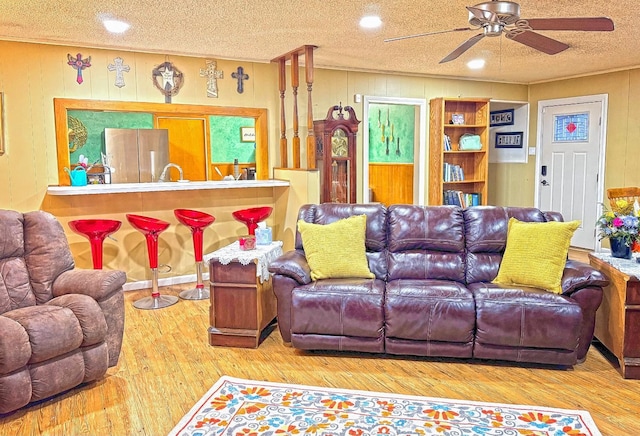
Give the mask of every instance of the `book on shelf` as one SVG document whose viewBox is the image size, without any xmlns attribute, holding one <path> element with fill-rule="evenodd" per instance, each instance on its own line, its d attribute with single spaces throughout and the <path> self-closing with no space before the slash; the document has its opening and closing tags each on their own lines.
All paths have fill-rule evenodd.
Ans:
<svg viewBox="0 0 640 436">
<path fill-rule="evenodd" d="M 465 180 L 464 176 L 464 172 L 461 166 L 447 163 L 445 162 L 443 166 L 443 181 L 446 182 L 464 181 Z"/>
<path fill-rule="evenodd" d="M 449 136 L 445 134 L 443 139 L 443 143 L 444 151 L 450 151 L 452 150 L 451 145 L 451 140 Z"/>
<path fill-rule="evenodd" d="M 481 197 L 481 193 L 466 193 L 462 191 L 458 190 L 445 190 L 443 193 L 443 205 L 453 205 L 465 208 L 473 206 L 478 206 L 482 204 Z"/>
</svg>

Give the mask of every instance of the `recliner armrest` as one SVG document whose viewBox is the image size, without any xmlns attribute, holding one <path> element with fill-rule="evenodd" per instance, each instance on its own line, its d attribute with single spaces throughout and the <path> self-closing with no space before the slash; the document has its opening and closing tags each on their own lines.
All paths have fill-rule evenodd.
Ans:
<svg viewBox="0 0 640 436">
<path fill-rule="evenodd" d="M 581 288 L 592 286 L 604 287 L 609 284 L 609 280 L 606 276 L 596 269 L 585 263 L 573 260 L 567 260 L 564 270 L 561 285 L 563 294 L 569 294 Z"/>
<path fill-rule="evenodd" d="M 87 295 L 93 298 L 97 301 L 101 301 L 107 298 L 115 292 L 121 289 L 126 281 L 126 275 L 123 271 L 105 270 L 73 269 L 62 273 L 57 277 L 53 283 L 52 290 L 54 297 L 69 294 L 82 294 Z"/>
<path fill-rule="evenodd" d="M 292 250 L 287 252 L 286 252 L 270 263 L 269 270 L 272 273 L 290 277 L 297 281 L 301 285 L 307 284 L 311 282 L 311 276 L 310 278 L 311 269 L 302 250 Z"/>
</svg>

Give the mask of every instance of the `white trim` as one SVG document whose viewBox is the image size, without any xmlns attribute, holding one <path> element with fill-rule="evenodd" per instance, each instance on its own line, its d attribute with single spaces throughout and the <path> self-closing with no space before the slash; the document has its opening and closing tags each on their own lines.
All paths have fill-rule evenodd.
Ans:
<svg viewBox="0 0 640 436">
<path fill-rule="evenodd" d="M 427 114 L 427 104 L 426 99 L 412 98 L 386 97 L 364 96 L 363 107 L 363 120 L 365 124 L 363 131 L 363 154 L 362 175 L 363 193 L 362 197 L 363 203 L 370 203 L 369 190 L 369 173 L 368 169 L 369 161 L 368 157 L 369 153 L 369 131 L 368 127 L 369 111 L 369 105 L 373 103 L 399 104 L 419 106 L 419 149 L 417 158 L 414 154 L 414 165 L 417 164 L 418 174 L 417 197 L 414 191 L 414 203 L 421 205 L 425 205 L 425 188 L 427 167 L 426 162 L 426 144 L 427 126 L 426 122 Z"/>
<path fill-rule="evenodd" d="M 158 280 L 158 286 L 169 286 L 181 284 L 186 283 L 195 283 L 197 279 L 196 274 L 186 275 L 176 276 L 164 278 Z M 152 280 L 140 280 L 125 283 L 123 287 L 123 291 L 131 291 L 143 289 L 151 289 L 152 285 Z M 203 281 L 209 280 L 209 273 L 203 273 Z M 207 284 L 205 281 L 205 287 Z"/>
<path fill-rule="evenodd" d="M 598 161 L 598 176 L 596 198 L 603 199 L 604 195 L 604 181 L 606 148 L 607 126 L 608 102 L 608 94 L 592 95 L 538 101 L 538 112 L 536 141 L 535 192 L 535 207 L 540 208 L 539 188 L 540 186 L 540 173 L 539 169 L 541 165 L 542 153 L 542 135 L 543 113 L 546 108 L 556 106 L 576 104 L 593 103 L 597 102 L 601 104 L 600 123 L 600 143 Z M 600 251 L 601 247 L 601 242 L 594 235 L 595 243 L 595 251 Z M 602 214 L 602 202 L 598 201 L 599 207 L 598 215 Z"/>
</svg>

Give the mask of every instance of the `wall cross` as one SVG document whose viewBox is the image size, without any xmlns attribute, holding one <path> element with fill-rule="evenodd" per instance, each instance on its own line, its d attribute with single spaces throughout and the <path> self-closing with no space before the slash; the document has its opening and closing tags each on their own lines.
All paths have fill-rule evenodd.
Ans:
<svg viewBox="0 0 640 436">
<path fill-rule="evenodd" d="M 237 67 L 237 71 L 232 73 L 232 77 L 237 80 L 238 84 L 237 85 L 237 92 L 241 94 L 244 91 L 243 86 L 243 81 L 249 79 L 249 75 L 245 74 L 242 66 Z"/>
</svg>

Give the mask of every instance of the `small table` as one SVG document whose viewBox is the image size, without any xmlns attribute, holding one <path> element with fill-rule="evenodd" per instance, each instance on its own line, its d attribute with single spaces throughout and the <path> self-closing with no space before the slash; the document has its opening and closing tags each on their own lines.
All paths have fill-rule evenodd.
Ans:
<svg viewBox="0 0 640 436">
<path fill-rule="evenodd" d="M 603 301 L 596 314 L 595 337 L 609 350 L 617 357 L 623 378 L 632 379 L 640 379 L 640 266 L 635 260 L 616 259 L 605 253 L 589 253 L 589 259 L 591 265 L 603 273 L 610 279 L 610 283 L 604 290 Z"/>
<path fill-rule="evenodd" d="M 257 246 L 255 250 L 241 251 L 237 241 L 203 257 L 209 262 L 210 282 L 210 314 L 209 343 L 213 346 L 225 346 L 251 348 L 257 348 L 261 342 L 271 331 L 270 325 L 274 322 L 277 312 L 276 300 L 273 290 L 268 266 L 271 261 L 282 254 L 282 241 L 275 241 L 269 245 Z"/>
</svg>

